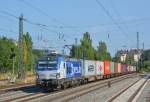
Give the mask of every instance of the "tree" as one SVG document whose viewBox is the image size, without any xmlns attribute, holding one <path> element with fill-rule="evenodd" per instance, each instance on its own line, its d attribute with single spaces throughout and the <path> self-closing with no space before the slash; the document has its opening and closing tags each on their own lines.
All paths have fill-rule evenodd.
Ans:
<svg viewBox="0 0 150 102">
<path fill-rule="evenodd" d="M 99 45 L 97 50 L 96 51 L 92 45 L 92 40 L 89 33 L 87 32 L 86 31 L 83 35 L 83 37 L 80 41 L 81 44 L 79 45 L 73 45 L 71 50 L 70 53 L 71 57 L 79 58 L 83 58 L 83 55 L 85 59 L 92 60 L 96 60 L 94 59 L 99 60 L 111 60 L 111 56 L 109 52 L 107 52 L 107 48 L 106 43 L 101 41 L 100 43 L 99 41 Z"/>
<path fill-rule="evenodd" d="M 32 50 L 32 46 L 33 42 L 32 44 L 32 39 L 29 33 L 28 32 L 23 35 L 23 40 L 24 54 L 24 63 L 27 70 L 32 69 L 33 63 L 34 63 L 33 58 Z"/>
<path fill-rule="evenodd" d="M 97 55 L 96 59 L 97 58 L 99 60 L 111 60 L 111 57 L 109 52 L 107 52 L 107 47 L 105 42 L 101 41 L 100 40 L 97 52 L 96 56 Z"/>
<path fill-rule="evenodd" d="M 18 50 L 19 52 L 17 42 L 11 39 L 5 38 L 7 37 L 4 37 L 0 38 L 0 73 L 4 72 L 2 73 L 12 72 L 13 62 L 13 58 L 15 54 L 15 67 L 14 65 L 15 70 L 15 74 L 19 73 L 18 72 L 18 59 L 19 57 Z M 23 42 L 24 54 L 23 52 L 24 57 L 24 61 L 25 69 L 28 70 L 33 70 L 33 65 L 35 65 L 36 61 L 38 58 L 38 57 L 43 55 L 43 50 L 33 49 L 32 51 L 32 44 L 33 46 L 32 39 L 29 33 L 28 32 L 23 35 Z"/>
<path fill-rule="evenodd" d="M 76 52 L 77 50 L 77 48 L 74 44 L 71 49 L 70 54 L 71 56 L 77 58 L 78 57 Z"/>
<path fill-rule="evenodd" d="M 95 58 L 95 50 L 92 45 L 92 41 L 90 37 L 90 34 L 87 32 L 83 34 L 83 37 L 80 41 L 81 44 L 79 45 L 73 45 L 71 50 L 70 53 L 71 57 L 78 58 L 83 58 L 84 56 L 85 59 L 94 60 Z"/>
<path fill-rule="evenodd" d="M 142 69 L 140 70 L 150 71 L 150 49 L 143 51 L 142 55 L 141 56 L 140 62 L 140 66 Z"/>
<path fill-rule="evenodd" d="M 90 37 L 90 35 L 88 32 L 84 33 L 83 38 L 83 39 L 80 40 L 81 44 L 81 49 L 82 53 L 80 54 L 84 55 L 85 59 L 94 60 L 95 58 L 95 52 L 93 51 L 95 51 L 93 47 L 92 46 L 92 41 Z"/>
<path fill-rule="evenodd" d="M 1 71 L 5 72 L 12 71 L 12 59 L 10 58 L 12 53 L 12 49 L 14 49 L 14 52 L 17 53 L 17 47 L 14 40 L 10 39 L 8 39 L 5 37 L 1 38 L 0 39 L 0 72 L 3 72 Z"/>
</svg>

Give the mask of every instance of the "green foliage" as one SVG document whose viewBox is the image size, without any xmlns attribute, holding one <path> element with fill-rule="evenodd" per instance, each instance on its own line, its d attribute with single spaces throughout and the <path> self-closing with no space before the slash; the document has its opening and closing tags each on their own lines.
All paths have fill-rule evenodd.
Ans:
<svg viewBox="0 0 150 102">
<path fill-rule="evenodd" d="M 101 41 L 100 43 L 99 41 L 99 44 L 97 52 L 97 59 L 100 60 L 111 60 L 111 57 L 109 52 L 107 52 L 107 47 L 105 42 Z"/>
<path fill-rule="evenodd" d="M 87 59 L 91 60 L 95 59 L 94 50 L 94 48 L 92 46 L 92 41 L 90 37 L 90 35 L 88 32 L 84 33 L 83 38 L 83 39 L 80 40 L 81 44 L 81 47 L 82 55 L 84 55 L 85 59 Z"/>
<path fill-rule="evenodd" d="M 142 59 L 145 61 L 146 61 L 150 60 L 150 48 L 149 50 L 145 50 L 142 55 Z"/>
<path fill-rule="evenodd" d="M 77 59 L 84 57 L 82 55 L 82 51 L 81 46 L 77 46 L 73 45 L 71 51 L 70 50 L 70 55 L 75 58 L 79 58 Z"/>
<path fill-rule="evenodd" d="M 145 50 L 142 55 L 140 61 L 140 66 L 141 70 L 148 71 L 150 71 L 150 48 L 149 50 Z"/>
<path fill-rule="evenodd" d="M 71 53 L 70 53 L 72 57 L 77 58 L 84 58 L 89 60 L 102 59 L 100 60 L 107 59 L 111 59 L 110 55 L 107 51 L 107 47 L 105 43 L 103 42 L 99 44 L 98 50 L 94 49 L 94 47 L 92 45 L 92 40 L 89 33 L 87 32 L 83 34 L 83 38 L 80 40 L 80 44 L 78 45 L 73 45 L 72 50 L 71 48 Z M 4 72 L 4 73 L 8 72 L 12 72 L 12 67 L 13 61 L 10 57 L 12 54 L 12 48 L 14 49 L 15 57 L 15 73 L 19 72 L 18 71 L 18 60 L 19 56 L 18 51 L 19 50 L 16 42 L 12 40 L 5 37 L 1 38 L 0 39 L 0 73 Z M 32 48 L 33 44 L 32 39 L 29 33 L 28 32 L 23 35 L 23 45 L 24 63 L 24 67 L 26 71 L 29 70 L 33 71 L 36 61 L 38 58 L 38 57 L 42 56 L 44 51 L 42 50 L 34 49 Z"/>
<path fill-rule="evenodd" d="M 144 64 L 145 68 L 150 68 L 150 60 L 146 60 L 148 61 L 144 61 Z"/>
<path fill-rule="evenodd" d="M 80 40 L 81 44 L 79 45 L 73 45 L 71 50 L 70 53 L 71 51 L 70 55 L 73 57 L 78 58 L 83 58 L 83 55 L 85 59 L 92 60 L 111 60 L 111 57 L 109 52 L 107 52 L 107 47 L 105 43 L 106 42 L 100 42 L 98 47 L 98 51 L 97 49 L 96 51 L 92 45 L 92 40 L 89 33 L 88 32 L 84 33 L 83 38 Z"/>
<path fill-rule="evenodd" d="M 11 48 L 15 48 L 14 49 L 15 52 L 17 50 L 17 46 L 16 46 L 14 41 L 10 39 L 8 39 L 5 37 L 1 38 L 0 39 L 0 71 L 3 72 L 7 72 L 8 70 L 12 70 L 12 59 L 10 59 L 10 57 L 12 53 Z"/>
<path fill-rule="evenodd" d="M 34 63 L 36 63 L 36 61 L 37 61 L 39 57 L 43 56 L 43 52 L 45 52 L 43 50 L 35 49 L 34 50 L 33 48 L 32 53 L 34 57 Z"/>
<path fill-rule="evenodd" d="M 136 62 L 135 62 L 133 57 L 127 55 L 125 63 L 127 64 L 136 65 L 138 63 Z"/>
<path fill-rule="evenodd" d="M 29 33 L 28 32 L 23 35 L 23 39 L 24 53 L 24 59 L 25 69 L 28 70 L 32 70 L 33 68 L 34 60 L 33 56 L 34 57 L 32 53 L 32 46 L 33 42 L 32 44 L 32 39 Z"/>
<path fill-rule="evenodd" d="M 15 58 L 15 73 L 18 73 L 18 47 L 16 41 L 15 41 L 11 39 L 5 38 L 7 37 L 3 37 L 1 38 L 0 39 L 0 73 L 4 73 L 8 72 L 12 73 L 13 67 L 12 69 L 13 63 L 13 59 L 11 57 L 12 53 L 14 52 L 16 56 L 15 56 L 14 60 Z M 36 63 L 36 58 L 37 60 L 38 56 L 41 56 L 43 51 L 41 50 L 32 50 L 32 44 L 33 46 L 32 39 L 29 33 L 28 32 L 23 35 L 23 40 L 24 56 L 24 67 L 27 72 L 27 70 L 31 70 L 33 71 L 35 63 Z M 13 51 L 12 52 L 12 47 L 15 50 Z"/>
</svg>

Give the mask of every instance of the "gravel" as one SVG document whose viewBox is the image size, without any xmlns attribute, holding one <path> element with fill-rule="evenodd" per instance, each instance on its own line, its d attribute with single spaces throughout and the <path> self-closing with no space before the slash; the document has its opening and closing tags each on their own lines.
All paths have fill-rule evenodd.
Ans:
<svg viewBox="0 0 150 102">
<path fill-rule="evenodd" d="M 138 77 L 133 76 L 135 77 L 131 78 L 125 79 L 120 82 L 118 82 L 114 84 L 112 84 L 110 88 L 107 87 L 101 88 L 97 90 L 90 92 L 87 94 L 85 94 L 70 101 L 71 102 L 75 102 L 73 101 L 78 102 L 103 102 L 107 100 L 109 98 L 115 93 L 117 92 L 124 87 L 129 85 L 133 83 L 140 78 Z M 32 88 L 21 89 L 16 91 L 7 92 L 3 94 L 0 94 L 0 102 L 5 100 L 10 99 L 17 98 L 22 96 L 31 95 L 40 91 L 39 89 L 35 88 L 32 87 Z M 44 101 L 45 98 L 46 99 L 45 97 L 43 100 L 43 98 L 39 99 L 38 98 L 36 102 L 42 101 L 40 102 Z M 47 95 L 49 96 L 48 98 L 54 96 L 52 95 Z M 65 91 L 67 91 L 66 89 Z M 61 93 L 60 91 L 59 93 Z"/>
<path fill-rule="evenodd" d="M 97 90 L 93 91 L 89 93 L 76 98 L 68 102 L 104 102 L 114 95 L 114 93 L 116 93 L 126 86 L 129 86 L 130 85 L 139 79 L 139 77 L 135 77 L 133 78 L 129 78 L 124 80 L 120 82 L 114 83 L 116 84 L 112 84 L 110 88 L 107 87 L 101 88 Z"/>
<path fill-rule="evenodd" d="M 150 102 L 150 80 L 149 80 L 146 86 L 142 92 L 140 96 L 137 101 L 138 102 Z"/>
<path fill-rule="evenodd" d="M 0 102 L 5 101 L 7 100 L 16 98 L 28 95 L 30 94 L 31 95 L 40 91 L 39 89 L 32 87 L 34 88 L 19 89 L 21 90 L 13 91 L 9 91 L 5 93 L 1 94 L 0 95 Z"/>
</svg>

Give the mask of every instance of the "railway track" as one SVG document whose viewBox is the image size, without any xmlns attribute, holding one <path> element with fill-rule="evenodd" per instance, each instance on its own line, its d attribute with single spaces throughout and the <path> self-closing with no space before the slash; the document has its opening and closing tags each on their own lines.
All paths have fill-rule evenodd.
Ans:
<svg viewBox="0 0 150 102">
<path fill-rule="evenodd" d="M 53 102 L 58 101 L 65 102 L 75 98 L 79 96 L 87 93 L 94 90 L 101 88 L 106 87 L 108 86 L 108 82 L 112 83 L 111 84 L 122 81 L 124 79 L 131 78 L 137 76 L 134 74 L 130 74 L 132 75 L 126 75 L 110 79 L 106 80 L 100 81 L 95 82 L 84 85 L 78 86 L 79 87 L 69 88 L 65 90 L 57 90 L 53 92 L 48 93 L 42 92 L 41 91 L 36 93 L 31 93 L 23 94 L 17 97 L 9 98 L 5 99 L 2 101 L 1 102 L 11 101 L 12 102 L 25 102 L 29 101 L 33 102 L 41 100 L 44 101 L 51 101 Z"/>
<path fill-rule="evenodd" d="M 149 79 L 140 79 L 138 80 L 129 86 L 127 86 L 127 87 L 123 89 L 119 92 L 106 101 L 107 102 L 132 102 L 133 101 L 135 97 L 141 89 L 146 83 L 148 80 Z"/>
<path fill-rule="evenodd" d="M 0 94 L 6 93 L 7 92 L 14 91 L 26 88 L 34 87 L 35 85 L 35 83 L 28 83 L 24 84 L 12 85 L 8 87 L 6 87 L 2 89 L 0 89 Z"/>
<path fill-rule="evenodd" d="M 0 81 L 7 81 L 9 79 L 0 79 Z"/>
</svg>

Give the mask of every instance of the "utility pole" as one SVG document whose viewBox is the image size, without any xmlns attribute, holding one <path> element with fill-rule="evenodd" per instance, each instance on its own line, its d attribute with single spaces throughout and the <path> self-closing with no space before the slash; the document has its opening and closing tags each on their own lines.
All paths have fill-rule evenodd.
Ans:
<svg viewBox="0 0 150 102">
<path fill-rule="evenodd" d="M 144 42 L 143 41 L 142 46 L 143 46 L 141 54 L 141 58 L 140 62 L 141 64 L 141 68 L 145 67 L 144 66 L 143 60 L 144 48 L 145 44 L 144 46 Z"/>
<path fill-rule="evenodd" d="M 75 40 L 75 57 L 78 58 L 78 54 L 77 43 L 78 39 L 76 37 Z"/>
<path fill-rule="evenodd" d="M 16 54 L 15 53 L 14 48 L 11 48 L 11 52 L 10 59 L 12 59 L 13 67 L 12 65 L 13 70 L 12 73 L 14 76 L 15 72 L 14 67 L 15 62 L 15 58 Z"/>
<path fill-rule="evenodd" d="M 143 41 L 143 52 L 145 47 L 145 46 Z"/>
<path fill-rule="evenodd" d="M 139 70 L 139 56 L 140 58 L 139 53 L 140 55 L 139 50 L 139 32 L 137 32 L 137 59 L 138 57 L 137 67 L 136 71 Z"/>
<path fill-rule="evenodd" d="M 137 50 L 139 50 L 139 32 L 137 32 Z"/>
<path fill-rule="evenodd" d="M 19 57 L 18 64 L 19 74 L 18 75 L 19 79 L 23 80 L 25 78 L 24 67 L 23 69 L 24 65 L 24 55 L 23 42 L 23 16 L 21 13 L 21 16 L 19 18 L 19 36 L 18 43 L 19 53 Z"/>
<path fill-rule="evenodd" d="M 85 62 L 86 50 L 85 46 L 83 46 L 83 69 L 85 75 Z"/>
<path fill-rule="evenodd" d="M 77 47 L 78 40 L 79 39 L 75 38 L 75 44 Z"/>
</svg>

